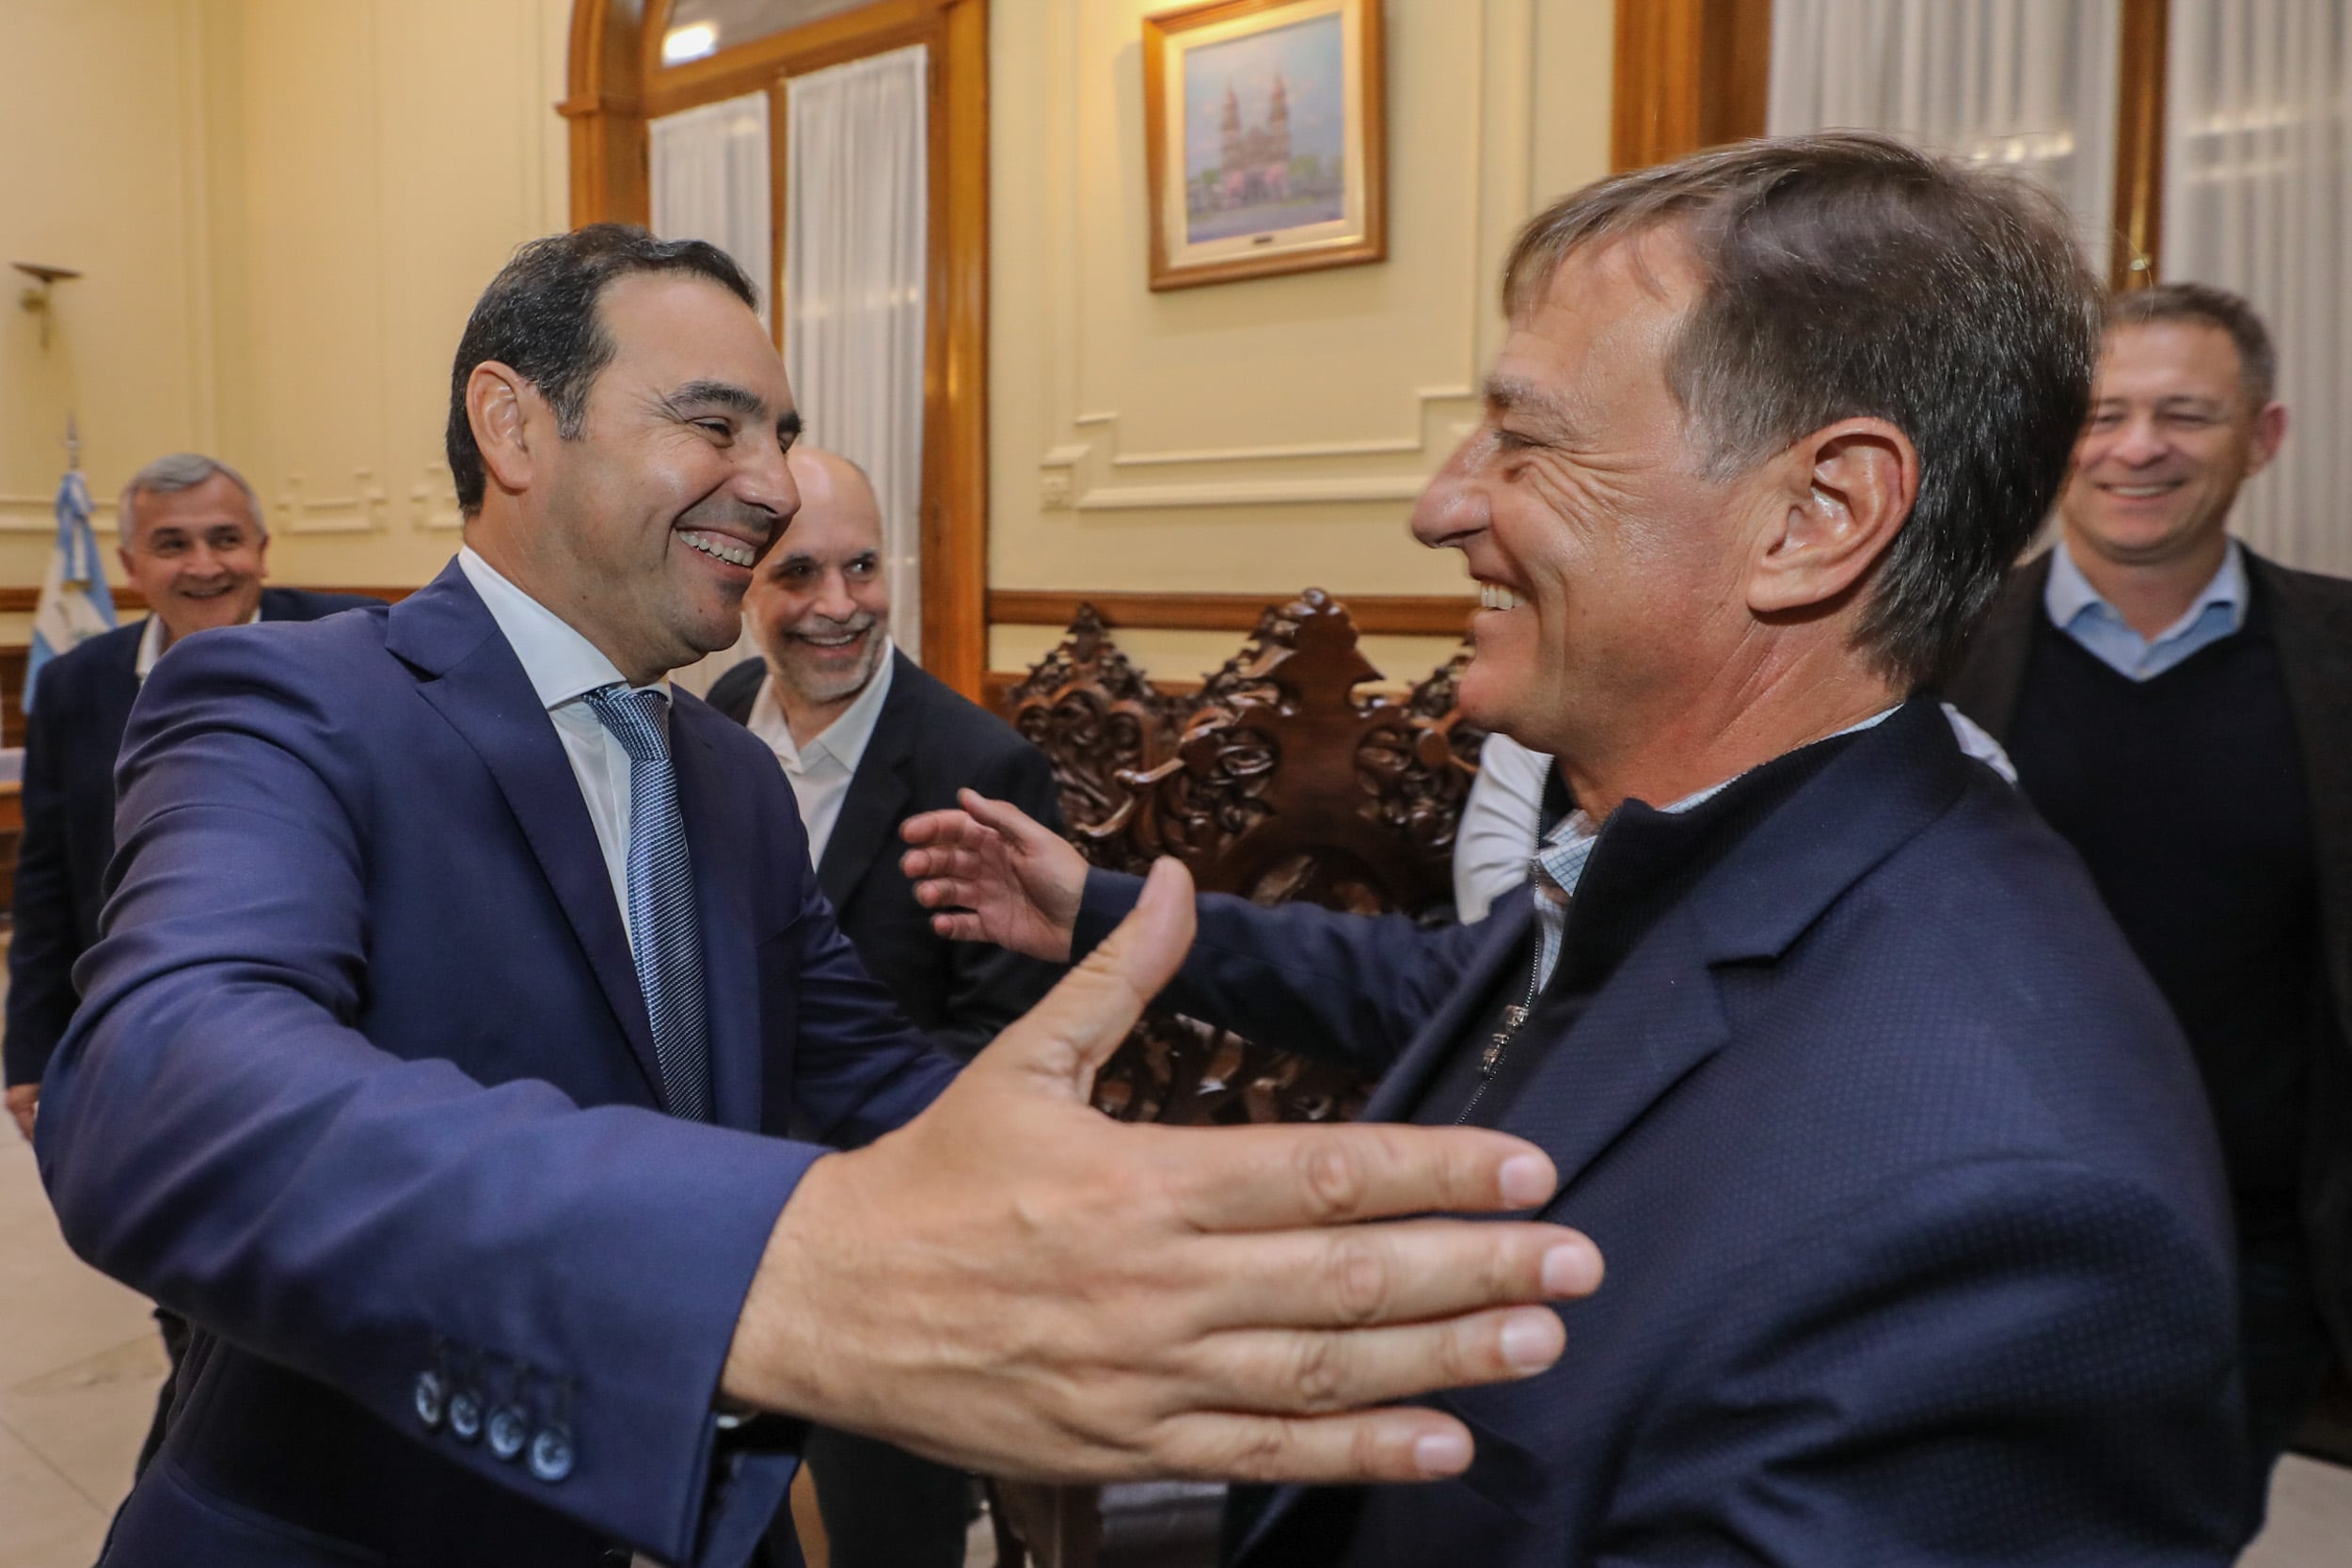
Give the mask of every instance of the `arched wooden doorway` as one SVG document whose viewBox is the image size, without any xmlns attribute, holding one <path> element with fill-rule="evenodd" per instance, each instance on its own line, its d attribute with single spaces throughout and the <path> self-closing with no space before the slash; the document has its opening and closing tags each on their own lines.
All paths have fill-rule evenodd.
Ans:
<svg viewBox="0 0 2352 1568">
<path fill-rule="evenodd" d="M 971 698 L 979 698 L 985 654 L 987 461 L 986 372 L 988 203 L 987 0 L 881 0 L 752 39 L 678 65 L 663 65 L 660 45 L 675 0 L 575 0 L 566 99 L 559 107 L 571 123 L 571 218 L 575 226 L 603 220 L 646 223 L 649 214 L 647 119 L 763 88 L 778 95 L 788 78 L 888 50 L 919 44 L 929 50 L 929 266 L 925 330 L 924 440 L 921 496 L 921 644 L 925 667 Z"/>
</svg>

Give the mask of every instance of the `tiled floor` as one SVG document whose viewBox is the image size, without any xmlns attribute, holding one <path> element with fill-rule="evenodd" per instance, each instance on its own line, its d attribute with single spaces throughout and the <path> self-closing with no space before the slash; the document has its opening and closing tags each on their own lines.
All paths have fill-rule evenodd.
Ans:
<svg viewBox="0 0 2352 1568">
<path fill-rule="evenodd" d="M 126 1485 L 165 1360 L 145 1302 L 83 1266 L 65 1249 L 40 1191 L 31 1153 L 8 1126 L 0 1123 L 0 1568 L 89 1568 L 103 1537 L 105 1522 Z M 2282 1467 L 2273 1495 L 2271 1528 L 2243 1560 L 2244 1568 L 2352 1568 L 2352 1472 L 2291 1459 Z M 993 1561 L 993 1548 L 974 1552 L 976 1565 Z"/>
</svg>

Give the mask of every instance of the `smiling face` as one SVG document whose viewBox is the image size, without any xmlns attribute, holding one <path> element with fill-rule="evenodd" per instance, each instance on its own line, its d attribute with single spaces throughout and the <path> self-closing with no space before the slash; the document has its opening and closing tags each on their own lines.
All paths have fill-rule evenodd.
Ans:
<svg viewBox="0 0 2352 1568">
<path fill-rule="evenodd" d="M 2121 565 L 2157 565 L 2218 557 L 2229 515 L 2240 485 L 2276 452 L 2284 429 L 2284 407 L 2275 403 L 2257 409 L 2247 395 L 2235 343 L 2223 328 L 2197 320 L 2163 320 L 2111 328 L 2106 336 L 2089 422 L 2078 443 L 2060 507 L 2069 545 L 2078 558 L 2087 555 Z"/>
<path fill-rule="evenodd" d="M 569 438 L 559 434 L 554 410 L 533 387 L 493 364 L 475 369 L 468 403 L 491 476 L 491 493 L 468 533 L 494 564 L 602 650 L 629 680 L 640 685 L 733 643 L 739 634 L 741 600 L 757 562 L 782 534 L 800 501 L 785 455 L 799 428 L 780 357 L 754 312 L 724 288 L 690 273 L 635 273 L 604 289 L 596 309 L 614 353 L 590 387 L 580 431 Z"/>
<path fill-rule="evenodd" d="M 848 705 L 872 677 L 884 649 L 891 603 L 882 564 L 882 521 L 873 489 L 859 470 L 835 454 L 800 448 L 789 460 L 803 502 L 781 543 L 761 565 L 743 605 L 769 666 L 795 705 L 823 707 Z"/>
<path fill-rule="evenodd" d="M 1478 722 L 1587 768 L 1605 768 L 1658 727 L 1660 719 L 1719 675 L 1745 633 L 1746 537 L 1763 497 L 1748 478 L 1722 483 L 1702 478 L 1665 374 L 1665 356 L 1698 280 L 1676 240 L 1661 235 L 1571 254 L 1540 299 L 1513 321 L 1487 384 L 1486 419 L 1432 482 L 1416 507 L 1412 531 L 1424 544 L 1460 548 L 1485 605 L 1472 621 L 1476 655 L 1459 687 L 1462 709 Z"/>
<path fill-rule="evenodd" d="M 141 591 L 171 641 L 197 630 L 244 624 L 258 609 L 264 577 L 267 540 L 244 491 L 227 474 L 215 473 L 199 483 L 173 492 L 142 490 L 134 497 L 119 557 L 130 585 Z"/>
</svg>

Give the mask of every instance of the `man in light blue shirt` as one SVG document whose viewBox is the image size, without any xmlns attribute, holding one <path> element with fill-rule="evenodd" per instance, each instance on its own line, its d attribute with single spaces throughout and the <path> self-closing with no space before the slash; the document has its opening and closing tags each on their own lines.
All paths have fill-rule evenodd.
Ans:
<svg viewBox="0 0 2352 1568">
<path fill-rule="evenodd" d="M 2165 673 L 2199 651 L 2240 630 L 2246 621 L 2249 589 L 2243 546 L 2224 534 L 2221 563 L 2177 619 L 2151 636 L 2143 636 L 2083 573 L 2062 534 L 2051 552 L 2048 578 L 2042 597 L 2050 622 L 2116 672 L 2138 682 Z"/>
</svg>

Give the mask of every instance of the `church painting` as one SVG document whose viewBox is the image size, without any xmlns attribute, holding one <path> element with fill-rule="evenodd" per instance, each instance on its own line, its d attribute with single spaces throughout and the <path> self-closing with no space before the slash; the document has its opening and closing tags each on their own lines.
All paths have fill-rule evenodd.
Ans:
<svg viewBox="0 0 2352 1568">
<path fill-rule="evenodd" d="M 1383 259 L 1385 252 L 1379 6 L 1375 0 L 1219 0 L 1145 20 L 1146 103 L 1153 207 L 1152 288 L 1162 289 Z"/>
<path fill-rule="evenodd" d="M 1194 244 L 1343 217 L 1344 181 L 1342 18 L 1334 13 L 1185 53 L 1186 239 Z"/>
</svg>

